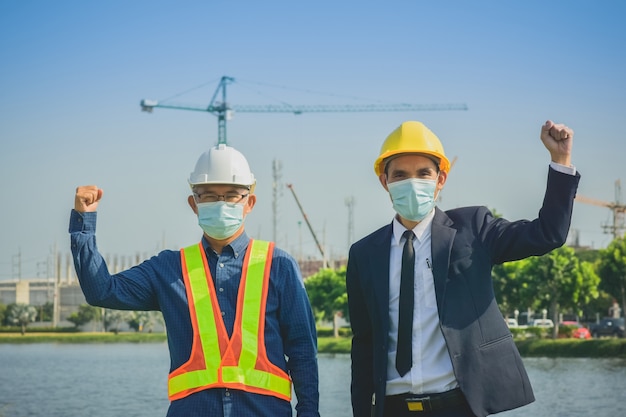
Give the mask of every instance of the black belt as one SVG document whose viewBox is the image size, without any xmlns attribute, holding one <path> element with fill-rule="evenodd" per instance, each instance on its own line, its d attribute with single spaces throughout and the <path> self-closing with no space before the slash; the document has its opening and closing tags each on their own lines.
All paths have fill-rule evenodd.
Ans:
<svg viewBox="0 0 626 417">
<path fill-rule="evenodd" d="M 431 394 L 411 394 L 411 393 L 388 396 L 385 399 L 385 409 L 401 409 L 410 411 L 421 412 L 435 411 L 440 410 L 453 408 L 466 404 L 465 398 L 460 389 L 458 388 L 446 392 Z"/>
</svg>

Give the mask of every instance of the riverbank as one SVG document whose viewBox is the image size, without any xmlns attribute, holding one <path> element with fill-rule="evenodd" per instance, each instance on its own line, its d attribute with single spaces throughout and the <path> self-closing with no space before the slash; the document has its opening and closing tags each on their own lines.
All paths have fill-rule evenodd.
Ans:
<svg viewBox="0 0 626 417">
<path fill-rule="evenodd" d="M 602 358 L 626 358 L 626 339 L 604 338 L 587 340 L 569 339 L 530 339 L 515 341 L 523 357 L 579 357 Z M 74 333 L 28 332 L 23 336 L 19 333 L 0 333 L 0 343 L 22 344 L 27 343 L 166 343 L 166 333 L 117 333 L 104 333 L 82 332 Z M 318 352 L 325 353 L 346 354 L 350 352 L 351 337 L 341 337 L 337 338 L 324 336 L 318 338 Z"/>
<path fill-rule="evenodd" d="M 621 358 L 626 359 L 626 339 L 607 338 L 583 340 L 575 339 L 530 339 L 515 341 L 520 353 L 524 357 L 548 357 L 607 358 Z M 318 337 L 318 351 L 321 353 L 349 353 L 351 345 L 351 337 L 341 337 L 337 338 L 329 337 Z"/>
</svg>

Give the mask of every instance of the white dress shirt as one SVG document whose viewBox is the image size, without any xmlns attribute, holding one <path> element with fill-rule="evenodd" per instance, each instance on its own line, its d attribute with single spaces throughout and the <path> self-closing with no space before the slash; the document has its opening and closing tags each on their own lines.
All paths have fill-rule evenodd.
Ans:
<svg viewBox="0 0 626 417">
<path fill-rule="evenodd" d="M 401 378 L 395 367 L 397 342 L 401 267 L 403 247 L 405 240 L 402 236 L 407 229 L 394 217 L 390 256 L 389 285 L 389 316 L 390 330 L 389 334 L 386 396 L 405 393 L 435 393 L 447 391 L 458 386 L 446 344 L 439 325 L 439 320 L 432 269 L 431 242 L 431 226 L 435 211 L 433 211 L 413 229 L 416 237 L 413 243 L 415 251 L 415 266 L 413 327 L 412 340 L 412 369 Z"/>
</svg>

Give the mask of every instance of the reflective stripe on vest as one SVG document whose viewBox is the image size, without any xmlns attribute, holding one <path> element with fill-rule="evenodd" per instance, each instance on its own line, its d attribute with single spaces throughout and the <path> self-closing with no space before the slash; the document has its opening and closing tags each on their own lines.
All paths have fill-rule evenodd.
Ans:
<svg viewBox="0 0 626 417">
<path fill-rule="evenodd" d="M 191 354 L 188 361 L 170 373 L 168 384 L 169 397 L 171 401 L 182 398 L 201 390 L 220 387 L 237 389 L 265 395 L 271 395 L 290 402 L 291 396 L 291 381 L 284 371 L 269 361 L 266 354 L 264 337 L 266 302 L 269 280 L 269 275 L 274 244 L 270 242 L 251 240 L 244 261 L 237 299 L 237 307 L 233 333 L 229 338 L 224 324 L 205 253 L 201 243 L 181 250 L 182 269 L 187 295 L 191 320 L 194 334 Z"/>
</svg>

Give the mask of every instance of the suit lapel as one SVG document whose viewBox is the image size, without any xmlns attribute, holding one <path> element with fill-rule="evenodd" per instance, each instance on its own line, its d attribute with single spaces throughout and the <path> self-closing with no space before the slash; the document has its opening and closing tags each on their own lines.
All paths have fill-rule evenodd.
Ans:
<svg viewBox="0 0 626 417">
<path fill-rule="evenodd" d="M 439 208 L 435 208 L 435 215 L 433 219 L 431 235 L 431 248 L 433 260 L 433 271 L 435 290 L 438 310 L 441 318 L 443 301 L 445 294 L 445 288 L 450 262 L 450 255 L 454 238 L 456 234 L 456 230 L 451 227 L 453 223 L 451 219 L 442 211 Z"/>
<path fill-rule="evenodd" d="M 388 317 L 389 311 L 389 279 L 390 257 L 390 249 L 392 233 L 392 228 L 391 224 L 379 230 L 379 235 L 373 237 L 374 244 L 370 245 L 368 255 L 370 268 L 368 278 L 373 289 L 373 294 L 379 317 L 384 318 Z M 383 318 L 382 322 L 384 327 L 383 331 L 388 333 L 388 320 Z"/>
</svg>

